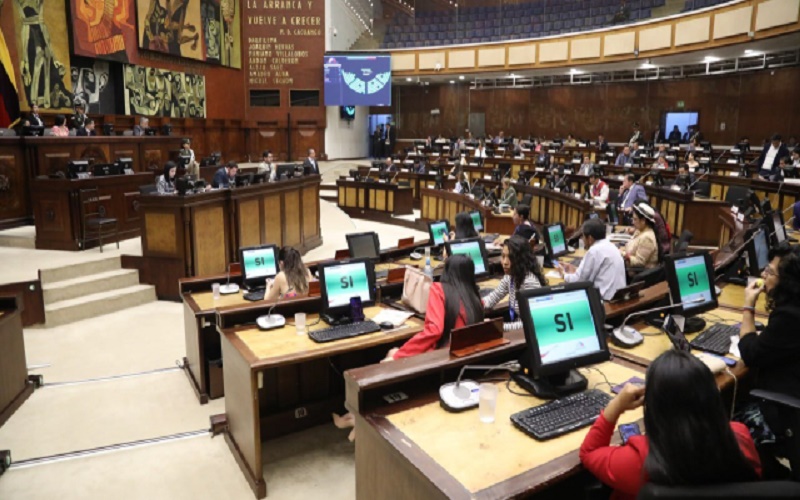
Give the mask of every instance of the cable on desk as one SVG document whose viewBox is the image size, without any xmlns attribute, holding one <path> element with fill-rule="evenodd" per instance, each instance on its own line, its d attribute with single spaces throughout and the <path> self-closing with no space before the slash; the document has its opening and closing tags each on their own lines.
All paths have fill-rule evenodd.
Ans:
<svg viewBox="0 0 800 500">
<path fill-rule="evenodd" d="M 592 387 L 592 389 L 596 389 L 599 385 L 607 385 L 611 388 L 619 384 L 612 384 L 608 379 L 606 375 L 599 369 L 593 366 L 587 366 L 582 369 L 590 370 L 594 370 L 602 376 L 604 380 L 603 382 L 599 382 Z"/>
<path fill-rule="evenodd" d="M 512 380 L 513 379 L 509 378 L 506 381 L 506 388 L 510 393 L 518 396 L 531 397 L 536 397 L 532 394 L 528 393 L 519 392 L 512 390 L 510 384 Z"/>
<path fill-rule="evenodd" d="M 730 417 L 732 421 L 733 420 L 735 408 L 737 394 L 738 384 L 738 379 L 729 368 L 727 365 L 725 368 L 726 373 L 733 378 L 734 382 L 734 386 L 732 398 Z"/>
</svg>

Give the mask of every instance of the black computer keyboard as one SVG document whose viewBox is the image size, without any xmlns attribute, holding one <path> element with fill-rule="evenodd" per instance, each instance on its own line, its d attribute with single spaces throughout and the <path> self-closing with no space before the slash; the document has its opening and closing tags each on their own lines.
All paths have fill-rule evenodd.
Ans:
<svg viewBox="0 0 800 500">
<path fill-rule="evenodd" d="M 494 233 L 490 234 L 485 234 L 483 238 L 485 243 L 487 244 L 491 244 L 499 237 L 499 233 Z"/>
<path fill-rule="evenodd" d="M 374 322 L 370 320 L 366 321 L 334 326 L 327 328 L 313 331 L 309 331 L 308 335 L 314 342 L 322 343 L 354 337 L 380 331 L 381 328 Z"/>
<path fill-rule="evenodd" d="M 251 292 L 245 293 L 243 296 L 244 299 L 250 301 L 260 301 L 264 299 L 266 290 L 264 289 L 260 289 Z"/>
<path fill-rule="evenodd" d="M 720 355 L 726 355 L 729 351 L 731 342 L 729 337 L 739 335 L 739 328 L 735 326 L 721 323 L 717 323 L 698 335 L 695 339 L 690 342 L 690 345 L 696 349 Z"/>
<path fill-rule="evenodd" d="M 599 390 L 595 389 L 573 394 L 514 414 L 510 417 L 513 424 L 522 431 L 538 440 L 547 440 L 576 430 L 592 424 L 599 415 L 601 410 L 611 401 L 612 397 L 608 394 Z"/>
<path fill-rule="evenodd" d="M 491 294 L 494 290 L 493 288 L 480 288 L 479 290 L 479 294 L 481 298 L 485 298 Z"/>
</svg>

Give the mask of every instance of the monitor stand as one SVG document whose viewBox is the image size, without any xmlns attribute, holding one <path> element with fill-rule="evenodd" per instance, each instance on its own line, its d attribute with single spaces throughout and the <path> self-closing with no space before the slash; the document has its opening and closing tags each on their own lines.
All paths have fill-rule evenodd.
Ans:
<svg viewBox="0 0 800 500">
<path fill-rule="evenodd" d="M 706 328 L 706 322 L 704 319 L 697 317 L 688 317 L 677 315 L 673 315 L 677 328 L 684 334 L 692 334 L 700 332 Z"/>
<path fill-rule="evenodd" d="M 343 325 L 353 323 L 352 319 L 348 314 L 340 315 L 333 315 L 326 313 L 320 313 L 321 320 L 331 326 Z"/>
<path fill-rule="evenodd" d="M 566 372 L 536 379 L 521 372 L 512 374 L 513 380 L 521 387 L 533 395 L 542 399 L 553 399 L 573 393 L 582 391 L 586 389 L 588 385 L 588 380 L 575 369 Z"/>
</svg>

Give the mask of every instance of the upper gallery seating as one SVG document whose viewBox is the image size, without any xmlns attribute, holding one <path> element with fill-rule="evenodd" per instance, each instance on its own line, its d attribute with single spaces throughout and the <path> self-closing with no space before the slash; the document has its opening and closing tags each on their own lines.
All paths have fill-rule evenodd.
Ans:
<svg viewBox="0 0 800 500">
<path fill-rule="evenodd" d="M 685 6 L 680 12 L 685 12 L 704 8 L 728 2 L 731 0 L 686 0 Z"/>
<path fill-rule="evenodd" d="M 419 12 L 414 18 L 396 15 L 387 29 L 382 48 L 398 48 L 487 42 L 538 37 L 590 30 L 628 22 L 634 22 L 650 18 L 652 9 L 664 5 L 665 0 L 643 0 L 621 12 L 620 0 L 537 0 L 519 4 L 460 8 L 456 18 L 456 10 Z M 709 2 L 714 0 L 695 0 Z"/>
</svg>

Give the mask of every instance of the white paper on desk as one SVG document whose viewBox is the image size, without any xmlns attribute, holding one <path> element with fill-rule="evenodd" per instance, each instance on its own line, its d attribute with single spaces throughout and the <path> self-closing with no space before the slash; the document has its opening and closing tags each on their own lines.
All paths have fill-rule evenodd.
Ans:
<svg viewBox="0 0 800 500">
<path fill-rule="evenodd" d="M 485 246 L 486 250 L 491 251 L 498 250 L 502 250 L 502 247 L 494 244 L 492 243 L 486 243 Z"/>
<path fill-rule="evenodd" d="M 413 313 L 399 310 L 383 309 L 371 320 L 377 323 L 388 322 L 393 324 L 396 328 L 401 325 L 413 315 Z"/>
<path fill-rule="evenodd" d="M 730 336 L 731 343 L 729 349 L 729 353 L 738 358 L 742 358 L 741 357 L 740 351 L 738 346 L 740 338 L 738 335 Z"/>
<path fill-rule="evenodd" d="M 561 276 L 557 271 L 553 270 L 549 271 L 545 274 L 546 279 L 547 278 L 552 278 L 559 279 L 562 277 Z"/>
</svg>

